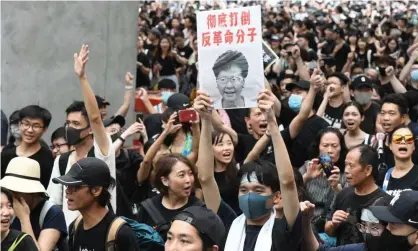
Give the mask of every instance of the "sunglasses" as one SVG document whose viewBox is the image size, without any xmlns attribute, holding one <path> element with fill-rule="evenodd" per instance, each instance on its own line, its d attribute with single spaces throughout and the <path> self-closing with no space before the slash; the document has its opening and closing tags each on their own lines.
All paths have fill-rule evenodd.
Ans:
<svg viewBox="0 0 418 251">
<path fill-rule="evenodd" d="M 408 144 L 412 144 L 414 143 L 414 139 L 413 135 L 406 135 L 404 136 L 400 135 L 396 135 L 396 134 L 392 136 L 392 142 L 395 144 L 399 144 L 403 141 L 404 141 Z"/>
</svg>

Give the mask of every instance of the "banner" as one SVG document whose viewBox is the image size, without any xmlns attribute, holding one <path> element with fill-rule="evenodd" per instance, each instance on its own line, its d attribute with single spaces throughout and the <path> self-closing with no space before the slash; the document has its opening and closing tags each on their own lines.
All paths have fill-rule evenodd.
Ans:
<svg viewBox="0 0 418 251">
<path fill-rule="evenodd" d="M 263 41 L 263 45 L 262 50 L 263 48 L 263 54 L 262 59 L 263 57 L 263 63 L 264 69 L 266 69 L 272 65 L 274 62 L 280 58 L 277 55 L 270 47 L 265 41 Z"/>
<path fill-rule="evenodd" d="M 199 84 L 200 88 L 208 93 L 213 100 L 215 109 L 248 108 L 257 107 L 257 97 L 259 93 L 264 87 L 264 80 L 262 42 L 261 15 L 261 11 L 260 6 L 247 7 L 221 10 L 197 12 L 197 36 L 199 56 Z"/>
</svg>

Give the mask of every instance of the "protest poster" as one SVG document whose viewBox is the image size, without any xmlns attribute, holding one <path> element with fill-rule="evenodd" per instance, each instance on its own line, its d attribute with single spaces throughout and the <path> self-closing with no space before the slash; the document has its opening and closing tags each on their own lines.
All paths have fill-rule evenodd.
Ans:
<svg viewBox="0 0 418 251">
<path fill-rule="evenodd" d="M 259 93 L 264 87 L 264 78 L 262 44 L 261 13 L 260 5 L 259 6 L 247 7 L 197 12 L 197 36 L 199 56 L 199 84 L 201 89 L 209 94 L 214 102 L 215 109 L 248 108 L 257 107 L 257 97 Z"/>
<path fill-rule="evenodd" d="M 262 46 L 263 52 L 263 63 L 264 69 L 266 69 L 268 68 L 280 58 L 277 55 L 264 40 L 263 43 L 263 48 Z"/>
</svg>

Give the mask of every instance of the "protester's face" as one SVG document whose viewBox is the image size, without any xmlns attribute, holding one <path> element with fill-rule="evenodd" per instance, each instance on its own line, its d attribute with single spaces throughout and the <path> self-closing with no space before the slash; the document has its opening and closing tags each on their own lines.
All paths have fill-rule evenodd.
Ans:
<svg viewBox="0 0 418 251">
<path fill-rule="evenodd" d="M 180 47 L 184 46 L 184 38 L 180 37 L 176 37 L 175 40 L 176 46 L 179 47 Z"/>
<path fill-rule="evenodd" d="M 365 74 L 367 77 L 374 81 L 377 80 L 379 74 L 378 73 L 375 69 L 368 69 Z"/>
<path fill-rule="evenodd" d="M 192 27 L 192 23 L 189 18 L 187 18 L 185 19 L 185 23 L 184 23 L 186 28 L 191 28 Z"/>
<path fill-rule="evenodd" d="M 242 70 L 238 66 L 232 65 L 229 69 L 221 70 L 217 78 L 217 87 L 224 100 L 232 102 L 235 101 L 241 97 L 241 93 L 244 86 L 245 79 L 242 76 Z"/>
<path fill-rule="evenodd" d="M 361 184 L 367 177 L 371 175 L 372 170 L 371 166 L 363 167 L 359 162 L 361 154 L 358 148 L 352 150 L 347 154 L 345 162 L 345 173 L 347 182 L 352 186 L 355 186 Z"/>
<path fill-rule="evenodd" d="M 349 43 L 352 44 L 356 45 L 357 39 L 357 37 L 355 36 L 350 36 L 349 39 Z"/>
<path fill-rule="evenodd" d="M 170 44 L 168 40 L 166 39 L 162 39 L 160 43 L 160 45 L 161 49 L 167 51 L 165 50 L 169 50 Z"/>
<path fill-rule="evenodd" d="M 2 234 L 3 233 L 7 232 L 10 228 L 12 218 L 14 214 L 14 211 L 10 201 L 8 199 L 6 195 L 7 194 L 1 193 L 0 207 L 1 211 L 1 216 L 0 214 L 1 220 L 1 226 L 0 230 Z"/>
<path fill-rule="evenodd" d="M 85 186 L 68 186 L 65 191 L 67 200 L 67 205 L 69 210 L 72 211 L 83 209 L 92 205 L 94 201 L 94 197 L 89 190 L 89 187 Z"/>
<path fill-rule="evenodd" d="M 88 122 L 86 117 L 81 114 L 83 113 L 79 112 L 72 112 L 67 115 L 66 125 L 73 128 L 78 129 L 86 128 L 88 126 Z M 86 137 L 89 133 L 89 129 L 87 128 L 86 130 L 82 131 L 80 137 L 82 138 Z"/>
<path fill-rule="evenodd" d="M 102 106 L 104 107 L 99 108 L 102 120 L 106 119 L 107 117 L 107 106 Z"/>
<path fill-rule="evenodd" d="M 367 45 L 366 41 L 360 40 L 358 40 L 358 44 L 357 42 L 359 49 L 365 49 Z"/>
<path fill-rule="evenodd" d="M 339 96 L 343 94 L 344 88 L 342 84 L 341 83 L 340 79 L 336 77 L 329 77 L 327 81 L 327 85 L 332 86 L 330 87 L 334 89 L 334 91 L 331 97 L 335 97 Z"/>
<path fill-rule="evenodd" d="M 409 128 L 401 128 L 393 132 L 392 137 L 390 144 L 390 148 L 393 153 L 395 157 L 395 158 L 405 160 L 410 159 L 415 149 L 414 141 L 414 137 L 413 134 Z"/>
<path fill-rule="evenodd" d="M 350 105 L 352 106 L 348 106 L 344 111 L 343 116 L 343 122 L 347 129 L 348 130 L 353 131 L 359 128 L 360 124 L 363 120 L 364 119 L 361 115 L 358 109 L 354 105 Z"/>
<path fill-rule="evenodd" d="M 171 24 L 172 26 L 172 28 L 178 28 L 179 26 L 179 21 L 177 19 L 173 19 Z"/>
<path fill-rule="evenodd" d="M 389 49 L 392 51 L 394 51 L 395 50 L 397 46 L 397 42 L 394 40 L 390 40 L 390 42 L 388 44 Z"/>
<path fill-rule="evenodd" d="M 118 124 L 112 124 L 107 127 L 105 129 L 108 134 L 112 135 L 116 133 L 120 132 L 121 128 L 122 127 Z"/>
<path fill-rule="evenodd" d="M 46 129 L 44 126 L 43 120 L 38 118 L 32 118 L 24 117 L 20 122 L 20 130 L 22 138 L 22 141 L 26 143 L 27 144 L 32 144 L 38 141 L 42 136 Z"/>
<path fill-rule="evenodd" d="M 304 48 L 308 43 L 308 41 L 304 38 L 298 38 L 298 39 L 297 43 L 299 47 Z"/>
<path fill-rule="evenodd" d="M 298 87 L 294 88 L 293 88 L 291 92 L 292 94 L 297 95 L 302 97 L 302 102 L 305 99 L 308 93 L 308 91 L 303 89 L 297 88 Z"/>
<path fill-rule="evenodd" d="M 323 32 L 325 32 L 325 37 L 328 39 L 334 39 L 334 33 L 331 31 L 327 29 Z"/>
<path fill-rule="evenodd" d="M 403 117 L 399 111 L 398 106 L 398 105 L 391 103 L 384 103 L 382 106 L 380 114 L 381 124 L 383 129 L 386 133 L 390 133 L 391 132 L 396 128 L 404 123 L 404 115 Z"/>
<path fill-rule="evenodd" d="M 264 135 L 267 129 L 267 122 L 264 115 L 259 108 L 251 108 L 250 117 L 248 118 L 246 118 L 247 125 L 252 131 L 258 135 Z"/>
<path fill-rule="evenodd" d="M 339 159 L 340 158 L 341 144 L 339 139 L 337 135 L 333 133 L 325 133 L 321 138 L 319 146 L 319 153 L 322 154 L 329 154 L 331 158 L 333 163 L 336 163 Z"/>
<path fill-rule="evenodd" d="M 249 182 L 241 182 L 240 186 L 239 187 L 239 192 L 238 196 L 244 195 L 248 193 L 255 193 L 266 196 L 268 195 L 272 195 L 273 193 L 270 187 L 264 185 L 256 181 L 253 181 Z M 270 202 L 273 204 L 273 197 Z"/>
<path fill-rule="evenodd" d="M 167 240 L 165 244 L 165 251 L 175 251 L 179 250 L 190 251 L 203 251 L 203 243 L 196 228 L 190 224 L 184 221 L 175 220 L 171 225 L 167 235 Z"/>
<path fill-rule="evenodd" d="M 138 37 L 137 44 L 137 49 L 142 49 L 143 47 L 143 39 L 140 37 Z"/>
<path fill-rule="evenodd" d="M 187 165 L 180 161 L 178 161 L 172 168 L 172 170 L 168 177 L 161 177 L 162 183 L 167 186 L 169 191 L 173 194 L 178 197 L 189 197 L 192 191 L 194 182 L 194 176 L 191 169 Z"/>
<path fill-rule="evenodd" d="M 54 157 L 55 157 L 69 151 L 69 147 L 65 138 L 61 137 L 61 138 L 54 139 L 52 142 L 52 152 Z"/>
<path fill-rule="evenodd" d="M 281 91 L 283 95 L 283 96 L 288 97 L 290 96 L 290 92 L 286 89 L 287 84 L 293 83 L 294 82 L 293 79 L 289 78 L 287 78 L 283 80 L 280 85 Z"/>
<path fill-rule="evenodd" d="M 275 41 L 271 41 L 271 45 L 272 49 L 277 49 L 279 47 L 280 43 L 281 42 Z"/>
<path fill-rule="evenodd" d="M 234 146 L 231 137 L 227 134 L 222 134 L 220 140 L 216 138 L 215 142 L 218 141 L 217 144 L 214 144 L 213 147 L 215 159 L 220 162 L 225 164 L 229 164 L 232 160 L 234 151 Z"/>
<path fill-rule="evenodd" d="M 282 43 L 283 44 L 287 44 L 292 42 L 292 40 L 290 38 L 286 37 L 284 37 Z"/>
</svg>

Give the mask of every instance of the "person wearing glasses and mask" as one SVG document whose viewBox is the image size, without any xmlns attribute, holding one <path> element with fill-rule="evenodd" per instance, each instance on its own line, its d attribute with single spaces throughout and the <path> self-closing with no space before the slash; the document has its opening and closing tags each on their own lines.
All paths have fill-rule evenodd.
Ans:
<svg viewBox="0 0 418 251">
<path fill-rule="evenodd" d="M 248 74 L 248 69 L 249 67 L 248 62 L 242 52 L 236 51 L 228 50 L 217 58 L 214 65 L 212 69 L 214 73 L 216 80 L 217 87 L 222 97 L 215 101 L 215 107 L 230 108 L 234 108 L 245 107 L 250 101 L 246 99 L 246 97 L 242 96 L 241 93 L 245 85 L 245 80 Z"/>
<path fill-rule="evenodd" d="M 40 180 L 45 189 L 47 188 L 51 174 L 54 160 L 51 151 L 41 143 L 41 138 L 47 130 L 52 118 L 51 113 L 47 110 L 37 105 L 32 105 L 22 108 L 19 112 L 19 126 L 21 141 L 19 145 L 8 149 L 4 149 L 1 153 L 1 177 L 4 177 L 5 171 L 7 166 L 12 159 L 16 157 L 26 157 L 37 161 L 40 165 Z"/>
<path fill-rule="evenodd" d="M 65 134 L 65 127 L 59 127 L 52 133 L 51 138 L 51 143 L 50 148 L 52 152 L 54 158 L 57 156 L 67 152 L 71 150 L 70 147 L 67 142 Z"/>
<path fill-rule="evenodd" d="M 418 190 L 418 168 L 413 161 L 413 153 L 415 149 L 415 135 L 408 126 L 402 125 L 393 131 L 390 138 L 389 146 L 394 156 L 395 165 L 387 171 L 383 183 L 382 189 L 390 195 L 395 197 L 399 195 L 399 193 L 405 190 Z"/>
</svg>

